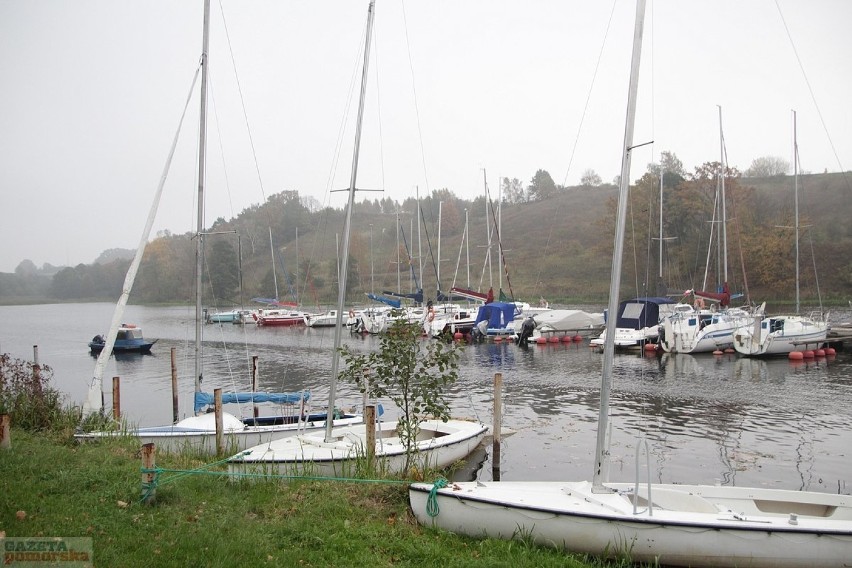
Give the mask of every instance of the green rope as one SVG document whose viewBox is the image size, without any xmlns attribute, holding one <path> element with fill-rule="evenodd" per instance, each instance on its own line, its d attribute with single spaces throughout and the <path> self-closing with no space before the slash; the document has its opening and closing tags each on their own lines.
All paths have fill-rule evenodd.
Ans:
<svg viewBox="0 0 852 568">
<path fill-rule="evenodd" d="M 142 485 L 143 493 L 140 502 L 143 503 L 147 501 L 155 492 L 159 482 L 159 477 L 162 472 L 162 470 L 156 468 L 152 469 L 142 468 L 142 473 L 153 473 L 153 476 L 150 482 L 144 483 Z"/>
<path fill-rule="evenodd" d="M 447 486 L 448 482 L 445 478 L 439 477 L 434 483 L 432 488 L 429 493 L 427 501 L 426 511 L 430 517 L 436 517 L 439 513 L 439 508 L 437 500 L 437 492 L 438 490 Z"/>
</svg>

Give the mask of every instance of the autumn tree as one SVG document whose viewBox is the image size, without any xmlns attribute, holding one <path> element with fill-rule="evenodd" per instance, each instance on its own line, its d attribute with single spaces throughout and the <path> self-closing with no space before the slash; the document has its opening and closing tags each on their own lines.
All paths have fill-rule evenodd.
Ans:
<svg viewBox="0 0 852 568">
<path fill-rule="evenodd" d="M 580 181 L 581 186 L 596 187 L 602 185 L 602 178 L 592 169 L 586 169 L 583 174 Z"/>
<path fill-rule="evenodd" d="M 764 156 L 753 160 L 750 167 L 744 173 L 745 177 L 769 177 L 786 175 L 790 169 L 790 163 L 780 157 L 772 156 Z"/>
<path fill-rule="evenodd" d="M 517 178 L 502 177 L 501 180 L 501 189 L 503 200 L 508 203 L 521 203 L 526 201 L 526 194 L 522 182 Z"/>
</svg>

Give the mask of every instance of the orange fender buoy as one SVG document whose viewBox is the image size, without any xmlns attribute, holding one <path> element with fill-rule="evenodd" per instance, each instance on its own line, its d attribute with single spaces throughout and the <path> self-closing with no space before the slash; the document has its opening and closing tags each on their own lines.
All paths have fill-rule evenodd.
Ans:
<svg viewBox="0 0 852 568">
<path fill-rule="evenodd" d="M 799 361 L 804 359 L 804 354 L 801 352 L 797 351 L 793 351 L 788 354 L 788 358 L 793 361 Z"/>
</svg>

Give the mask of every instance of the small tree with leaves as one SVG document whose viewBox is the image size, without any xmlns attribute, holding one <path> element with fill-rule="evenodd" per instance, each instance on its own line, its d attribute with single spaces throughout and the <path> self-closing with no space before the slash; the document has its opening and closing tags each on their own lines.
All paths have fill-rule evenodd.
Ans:
<svg viewBox="0 0 852 568">
<path fill-rule="evenodd" d="M 409 322 L 399 317 L 382 337 L 379 350 L 368 354 L 355 353 L 345 346 L 340 349 L 347 368 L 340 374 L 341 378 L 356 384 L 362 393 L 368 391 L 371 395 L 388 398 L 399 407 L 401 414 L 398 420 L 397 430 L 406 451 L 405 471 L 409 470 L 413 461 L 421 422 L 432 417 L 446 422 L 449 418 L 450 407 L 444 395 L 446 389 L 456 381 L 458 376 L 458 347 L 441 341 L 423 340 L 421 322 Z"/>
</svg>

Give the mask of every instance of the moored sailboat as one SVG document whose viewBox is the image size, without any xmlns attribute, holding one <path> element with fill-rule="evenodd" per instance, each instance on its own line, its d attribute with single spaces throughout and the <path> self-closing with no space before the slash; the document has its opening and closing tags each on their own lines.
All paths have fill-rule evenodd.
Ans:
<svg viewBox="0 0 852 568">
<path fill-rule="evenodd" d="M 792 315 L 781 315 L 765 317 L 762 310 L 755 314 L 753 320 L 740 326 L 734 333 L 734 349 L 743 356 L 767 356 L 789 354 L 795 352 L 811 352 L 826 340 L 828 331 L 827 317 L 823 314 L 812 316 L 800 315 L 799 230 L 799 199 L 798 195 L 799 169 L 799 159 L 796 132 L 796 114 L 793 110 L 794 178 L 794 211 L 795 253 L 796 313 Z"/>
<path fill-rule="evenodd" d="M 204 406 L 213 404 L 213 395 L 202 392 L 202 326 L 205 316 L 202 306 L 202 270 L 204 225 L 204 198 L 206 166 L 207 79 L 208 69 L 210 2 L 204 0 L 203 46 L 200 61 L 201 80 L 198 159 L 198 192 L 196 230 L 195 329 L 194 362 L 195 388 L 194 415 L 170 425 L 89 432 L 77 432 L 74 437 L 79 441 L 90 441 L 116 436 L 136 436 L 144 443 L 153 442 L 162 450 L 191 450 L 209 453 L 215 452 L 217 431 L 216 416 L 213 412 L 202 413 Z M 228 447 L 242 449 L 271 439 L 307 431 L 312 428 L 325 429 L 330 415 L 335 426 L 363 422 L 362 415 L 337 413 L 331 408 L 322 413 L 312 414 L 306 411 L 309 393 L 269 393 L 248 392 L 244 393 L 222 393 L 223 403 L 251 403 L 268 402 L 280 405 L 282 412 L 274 416 L 241 418 L 222 412 L 222 430 Z M 159 186 L 139 248 L 126 276 L 124 288 L 113 315 L 113 322 L 98 360 L 86 403 L 83 408 L 84 416 L 102 410 L 101 389 L 103 369 L 120 329 L 117 323 L 121 319 L 156 212 L 171 156 Z"/>
</svg>

